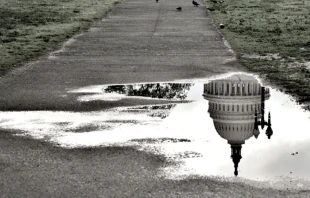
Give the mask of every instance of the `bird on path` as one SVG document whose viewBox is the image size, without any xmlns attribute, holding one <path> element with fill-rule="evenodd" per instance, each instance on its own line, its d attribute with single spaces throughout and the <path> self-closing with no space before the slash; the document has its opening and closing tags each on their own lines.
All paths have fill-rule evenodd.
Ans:
<svg viewBox="0 0 310 198">
<path fill-rule="evenodd" d="M 158 1 L 159 0 L 156 0 L 156 4 Z"/>
<path fill-rule="evenodd" d="M 182 9 L 182 7 L 177 7 L 176 9 L 179 11 L 183 10 Z"/>
<path fill-rule="evenodd" d="M 199 5 L 201 5 L 199 3 L 194 0 L 192 2 L 193 5 L 197 7 Z"/>
</svg>

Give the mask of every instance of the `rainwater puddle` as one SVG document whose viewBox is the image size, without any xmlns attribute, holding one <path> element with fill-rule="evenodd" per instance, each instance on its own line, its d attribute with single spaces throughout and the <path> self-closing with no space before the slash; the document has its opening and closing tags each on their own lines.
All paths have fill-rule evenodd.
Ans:
<svg viewBox="0 0 310 198">
<path fill-rule="evenodd" d="M 11 130 L 22 136 L 26 135 L 36 139 L 43 139 L 59 146 L 68 148 L 116 145 L 137 145 L 145 151 L 163 154 L 171 160 L 180 162 L 178 166 L 164 168 L 162 172 L 167 178 L 177 179 L 195 175 L 214 177 L 227 180 L 244 182 L 258 186 L 295 189 L 310 189 L 309 153 L 310 149 L 310 114 L 297 105 L 289 96 L 271 88 L 262 88 L 258 80 L 251 75 L 241 73 L 218 79 L 204 79 L 182 82 L 117 85 L 101 85 L 71 90 L 67 93 L 84 93 L 76 99 L 81 103 L 89 101 L 110 101 L 118 102 L 128 99 L 136 99 L 128 105 L 121 107 L 104 109 L 100 111 L 85 112 L 41 111 L 15 112 L 0 112 L 0 128 Z"/>
</svg>

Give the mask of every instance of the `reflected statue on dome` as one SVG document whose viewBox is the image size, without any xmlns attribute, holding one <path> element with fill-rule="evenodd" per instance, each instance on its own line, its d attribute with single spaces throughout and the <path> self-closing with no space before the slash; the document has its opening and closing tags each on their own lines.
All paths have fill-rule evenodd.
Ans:
<svg viewBox="0 0 310 198">
<path fill-rule="evenodd" d="M 262 130 L 266 124 L 267 126 L 266 134 L 270 140 L 272 133 L 270 118 L 270 112 L 267 123 L 264 119 L 265 105 L 265 100 L 268 100 L 270 96 L 269 89 L 262 87 L 257 80 L 252 76 L 241 74 L 237 75 L 234 75 L 228 78 L 211 81 L 210 83 L 204 85 L 204 98 L 209 101 L 209 108 L 208 110 L 212 119 L 216 130 L 221 137 L 227 140 L 231 147 L 231 157 L 234 164 L 234 175 L 238 176 L 238 165 L 242 157 L 241 153 L 242 145 L 245 141 L 253 136 L 257 138 L 260 133 L 258 127 L 260 125 Z"/>
</svg>

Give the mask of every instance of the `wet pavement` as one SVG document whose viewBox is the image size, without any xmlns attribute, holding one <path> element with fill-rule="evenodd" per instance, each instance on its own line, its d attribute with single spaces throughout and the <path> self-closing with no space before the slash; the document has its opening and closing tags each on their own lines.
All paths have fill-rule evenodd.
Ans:
<svg viewBox="0 0 310 198">
<path fill-rule="evenodd" d="M 141 0 L 129 0 L 122 3 L 106 18 L 97 23 L 87 31 L 68 40 L 60 50 L 16 70 L 0 78 L 0 128 L 1 132 L 0 173 L 0 189 L 2 196 L 43 197 L 55 196 L 62 197 L 100 197 L 104 196 L 137 197 L 219 197 L 236 195 L 240 197 L 253 192 L 262 197 L 288 195 L 280 191 L 250 188 L 246 185 L 238 185 L 216 182 L 207 178 L 223 181 L 243 182 L 258 187 L 305 190 L 310 189 L 309 154 L 309 115 L 288 96 L 270 87 L 266 87 L 263 101 L 258 81 L 251 75 L 228 73 L 244 70 L 236 60 L 235 56 L 216 27 L 204 6 L 195 7 L 187 0 L 153 2 Z M 166 160 L 174 162 L 167 166 L 155 154 L 164 155 Z M 182 12 L 177 12 L 175 7 L 183 7 Z M 179 180 L 182 178 L 194 178 L 194 180 Z M 153 154 L 145 157 L 146 152 Z"/>
<path fill-rule="evenodd" d="M 70 97 L 61 97 L 66 94 L 67 89 L 72 89 L 80 87 L 101 84 L 120 84 L 127 83 L 169 81 L 179 79 L 203 78 L 225 73 L 245 70 L 237 62 L 235 56 L 221 35 L 204 7 L 194 7 L 191 1 L 186 0 L 164 1 L 155 2 L 140 0 L 127 0 L 118 5 L 107 17 L 99 21 L 88 30 L 71 38 L 58 50 L 45 57 L 30 63 L 0 78 L 0 110 L 54 110 L 59 109 L 66 110 L 79 109 Z M 182 12 L 178 12 L 175 8 L 179 6 L 183 7 Z"/>
<path fill-rule="evenodd" d="M 0 128 L 12 131 L 16 136 L 25 136 L 46 141 L 55 146 L 67 148 L 119 146 L 137 146 L 141 150 L 157 154 L 162 154 L 168 159 L 178 164 L 163 168 L 159 174 L 167 178 L 174 179 L 205 176 L 227 181 L 242 182 L 257 186 L 285 189 L 310 189 L 310 172 L 308 166 L 310 162 L 309 152 L 310 148 L 310 113 L 304 110 L 289 96 L 271 87 L 263 87 L 255 76 L 244 73 L 232 73 L 211 78 L 175 81 L 171 82 L 101 85 L 90 86 L 67 90 L 67 96 L 75 95 L 78 103 L 83 104 L 91 102 L 110 103 L 110 108 L 102 108 L 102 110 L 77 112 L 67 111 L 1 111 L 0 116 Z"/>
</svg>

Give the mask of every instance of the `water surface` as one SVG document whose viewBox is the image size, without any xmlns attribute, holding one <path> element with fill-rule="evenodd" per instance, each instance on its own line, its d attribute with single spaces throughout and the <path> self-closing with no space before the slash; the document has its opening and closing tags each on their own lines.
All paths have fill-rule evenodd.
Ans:
<svg viewBox="0 0 310 198">
<path fill-rule="evenodd" d="M 22 136 L 26 135 L 36 139 L 43 139 L 55 145 L 68 148 L 116 145 L 138 145 L 140 149 L 150 152 L 164 154 L 168 159 L 179 162 L 179 165 L 162 169 L 162 174 L 168 178 L 177 179 L 195 175 L 222 178 L 234 181 L 245 181 L 256 185 L 295 189 L 310 189 L 309 153 L 310 147 L 310 114 L 302 109 L 291 97 L 269 87 L 265 88 L 263 101 L 261 85 L 258 80 L 251 75 L 245 74 L 235 74 L 226 78 L 216 79 L 205 79 L 177 82 L 133 84 L 123 85 L 101 85 L 71 90 L 67 94 L 78 93 L 84 93 L 76 99 L 81 103 L 89 101 L 112 101 L 116 103 L 123 100 L 133 100 L 138 102 L 115 108 L 107 108 L 100 111 L 84 112 L 44 111 L 12 112 L 1 112 L 0 127 L 4 129 L 9 129 Z M 258 121 L 265 120 L 264 130 L 258 125 L 259 131 L 255 130 L 255 115 Z M 269 112 L 270 116 L 269 126 L 272 130 L 272 134 L 266 134 Z M 152 105 L 152 101 L 164 101 L 160 104 Z"/>
</svg>

